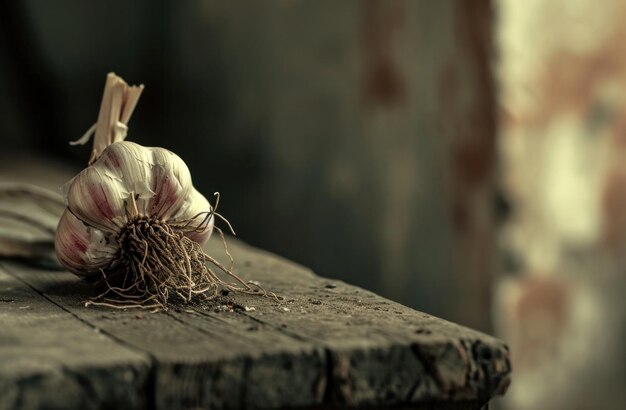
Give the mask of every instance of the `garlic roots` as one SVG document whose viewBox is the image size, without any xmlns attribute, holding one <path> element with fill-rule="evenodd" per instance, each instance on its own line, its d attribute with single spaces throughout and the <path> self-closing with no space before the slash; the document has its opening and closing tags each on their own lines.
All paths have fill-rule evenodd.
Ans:
<svg viewBox="0 0 626 410">
<path fill-rule="evenodd" d="M 125 141 L 127 124 L 143 87 L 130 87 L 121 79 L 112 73 L 108 75 L 98 121 L 83 138 L 75 143 L 85 144 L 94 130 L 94 147 L 89 166 L 69 182 L 66 195 L 67 207 L 59 222 L 55 239 L 55 247 L 58 259 L 68 270 L 82 277 L 106 283 L 106 292 L 87 303 L 114 307 L 167 308 L 169 298 L 173 295 L 188 303 L 196 294 L 208 298 L 217 295 L 219 287 L 253 293 L 258 291 L 242 281 L 230 270 L 205 253 L 201 246 L 210 236 L 214 228 L 215 210 L 206 198 L 193 187 L 191 176 L 186 164 L 175 154 L 165 149 L 144 147 L 132 142 Z M 210 262 L 237 282 L 232 284 L 220 278 L 205 262 Z"/>
</svg>

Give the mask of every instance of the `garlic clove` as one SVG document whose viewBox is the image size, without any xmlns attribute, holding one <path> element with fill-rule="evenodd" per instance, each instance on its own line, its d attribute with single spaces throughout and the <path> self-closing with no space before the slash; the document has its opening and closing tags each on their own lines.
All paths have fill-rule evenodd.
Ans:
<svg viewBox="0 0 626 410">
<path fill-rule="evenodd" d="M 125 210 L 126 204 L 124 200 L 124 194 L 125 188 L 123 182 L 112 175 L 104 168 L 95 164 L 80 172 L 70 184 L 67 194 L 68 207 L 75 216 L 89 225 L 110 233 L 116 233 L 124 226 L 127 221 Z"/>
<path fill-rule="evenodd" d="M 150 148 L 152 156 L 152 162 L 154 165 L 152 169 L 152 184 L 151 188 L 155 194 L 150 203 L 150 214 L 155 217 L 165 222 L 178 212 L 185 203 L 187 199 L 194 191 L 192 184 L 191 176 L 188 168 L 182 159 L 168 150 L 161 148 Z"/>
<path fill-rule="evenodd" d="M 196 227 L 202 225 L 204 229 L 197 231 L 192 231 L 184 234 L 197 243 L 202 244 L 208 240 L 212 232 L 214 225 L 214 216 L 210 214 L 210 219 L 203 224 L 206 218 L 213 208 L 205 197 L 198 191 L 194 188 L 191 195 L 187 196 L 184 204 L 179 208 L 178 212 L 171 217 L 171 223 L 189 223 L 189 226 Z"/>
<path fill-rule="evenodd" d="M 55 239 L 55 249 L 60 262 L 71 271 L 78 275 L 84 276 L 92 274 L 111 265 L 115 258 L 118 251 L 117 243 L 111 234 L 96 228 L 88 226 L 71 213 L 70 209 L 66 209 L 59 222 Z"/>
<path fill-rule="evenodd" d="M 144 216 L 150 216 L 150 203 L 155 194 L 152 184 L 152 170 L 154 166 L 151 150 L 133 142 L 123 141 L 112 144 L 104 150 L 101 156 L 92 166 L 100 167 L 106 170 L 107 174 L 112 175 L 120 181 L 122 188 L 119 194 L 125 205 L 122 213 L 128 213 L 129 217 Z"/>
</svg>

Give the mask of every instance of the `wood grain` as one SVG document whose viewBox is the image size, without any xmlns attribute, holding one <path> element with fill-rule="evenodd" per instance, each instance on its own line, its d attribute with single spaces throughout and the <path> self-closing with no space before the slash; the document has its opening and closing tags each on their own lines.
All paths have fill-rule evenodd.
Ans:
<svg viewBox="0 0 626 410">
<path fill-rule="evenodd" d="M 4 269 L 0 269 L 0 409 L 68 408 L 85 409 L 124 406 L 141 409 L 146 406 L 150 362 L 147 356 L 100 332 L 90 324 L 81 321 L 63 308 L 56 305 Z"/>
<path fill-rule="evenodd" d="M 1 289 L 3 328 L 0 338 L 1 381 L 0 408 L 42 408 L 53 402 L 64 408 L 102 408 L 113 402 L 133 408 L 267 408 L 343 406 L 422 405 L 426 408 L 479 408 L 494 395 L 505 392 L 510 372 L 507 347 L 499 340 L 413 310 L 342 282 L 321 278 L 299 265 L 231 239 L 229 243 L 237 264 L 236 271 L 247 280 L 256 280 L 285 298 L 282 302 L 262 296 L 229 294 L 215 303 L 156 313 L 84 307 L 84 302 L 95 290 L 69 273 L 48 271 L 5 262 Z M 207 251 L 224 259 L 220 240 L 210 240 Z"/>
</svg>

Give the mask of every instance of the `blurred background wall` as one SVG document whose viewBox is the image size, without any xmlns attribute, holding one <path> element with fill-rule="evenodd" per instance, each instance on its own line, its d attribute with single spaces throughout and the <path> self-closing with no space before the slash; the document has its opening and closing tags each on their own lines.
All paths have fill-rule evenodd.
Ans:
<svg viewBox="0 0 626 410">
<path fill-rule="evenodd" d="M 524 1 L 502 0 L 497 3 L 498 24 L 495 31 L 500 57 L 497 73 L 499 86 L 500 124 L 498 143 L 501 168 L 500 185 L 513 205 L 513 211 L 498 237 L 503 256 L 502 274 L 497 282 L 495 308 L 497 332 L 509 343 L 512 350 L 514 381 L 505 399 L 508 407 L 518 409 L 620 409 L 626 402 L 626 355 L 623 348 L 626 337 L 626 121 L 626 55 L 623 45 L 626 38 L 626 2 L 615 0 L 600 3 L 587 0 Z"/>
<path fill-rule="evenodd" d="M 80 166 L 88 158 L 89 147 L 68 147 L 68 141 L 78 138 L 96 119 L 106 72 L 114 71 L 131 83 L 143 83 L 147 86 L 130 126 L 130 139 L 146 145 L 161 145 L 179 154 L 190 166 L 195 183 L 204 194 L 222 192 L 222 212 L 232 221 L 241 239 L 305 264 L 318 273 L 347 280 L 424 311 L 479 328 L 489 329 L 490 286 L 493 270 L 493 179 L 495 144 L 495 104 L 491 68 L 491 4 L 487 1 L 254 1 L 250 2 L 184 1 L 110 1 L 94 2 L 32 0 L 3 4 L 1 18 L 0 134 L 5 147 L 43 152 Z"/>
</svg>

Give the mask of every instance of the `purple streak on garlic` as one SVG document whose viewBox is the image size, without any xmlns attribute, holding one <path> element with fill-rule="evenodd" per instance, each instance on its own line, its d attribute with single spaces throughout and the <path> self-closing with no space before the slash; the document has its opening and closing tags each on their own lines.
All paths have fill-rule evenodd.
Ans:
<svg viewBox="0 0 626 410">
<path fill-rule="evenodd" d="M 73 215 L 67 208 L 59 223 L 55 240 L 55 246 L 57 255 L 60 262 L 70 271 L 80 275 L 85 276 L 103 269 L 109 267 L 114 259 L 118 250 L 116 241 L 114 236 L 99 229 L 90 226 L 86 224 Z"/>
<path fill-rule="evenodd" d="M 118 237 L 128 223 L 143 217 L 154 218 L 161 222 L 172 225 L 188 223 L 192 226 L 199 225 L 212 209 L 207 199 L 193 187 L 189 170 L 186 165 L 177 155 L 163 148 L 144 147 L 128 141 L 113 142 L 104 150 L 95 162 L 76 176 L 69 184 L 67 192 L 67 208 L 59 223 L 55 244 L 58 258 L 69 270 L 79 275 L 88 276 L 113 267 L 119 255 Z M 201 232 L 192 231 L 184 234 L 201 245 L 208 239 L 213 229 L 214 219 L 213 215 Z"/>
</svg>

